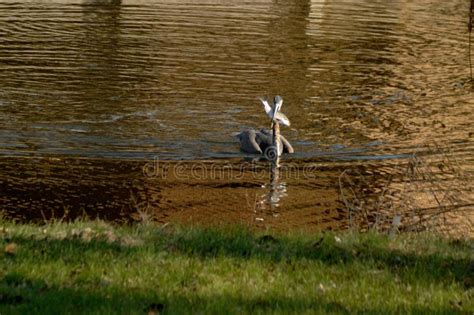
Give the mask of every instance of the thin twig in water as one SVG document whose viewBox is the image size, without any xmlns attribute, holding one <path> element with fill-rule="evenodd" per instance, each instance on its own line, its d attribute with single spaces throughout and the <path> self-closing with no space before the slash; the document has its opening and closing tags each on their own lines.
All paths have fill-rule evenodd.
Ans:
<svg viewBox="0 0 474 315">
<path fill-rule="evenodd" d="M 468 42 L 469 56 L 470 74 L 471 84 L 474 89 L 474 83 L 473 79 L 472 66 L 471 46 L 471 40 L 472 28 L 474 16 L 474 0 L 471 0 L 470 4 L 469 19 L 468 26 L 469 38 Z"/>
</svg>

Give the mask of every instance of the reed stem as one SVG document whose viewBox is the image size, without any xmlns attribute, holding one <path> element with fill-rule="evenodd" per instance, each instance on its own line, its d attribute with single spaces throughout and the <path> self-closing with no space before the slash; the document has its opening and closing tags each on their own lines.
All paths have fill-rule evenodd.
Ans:
<svg viewBox="0 0 474 315">
<path fill-rule="evenodd" d="M 472 30 L 474 15 L 474 0 L 471 0 L 470 3 L 469 17 L 468 28 L 469 36 L 468 45 L 469 53 L 468 51 L 469 57 L 470 77 L 472 88 L 474 88 L 474 84 L 472 67 L 472 63 L 471 44 Z"/>
</svg>

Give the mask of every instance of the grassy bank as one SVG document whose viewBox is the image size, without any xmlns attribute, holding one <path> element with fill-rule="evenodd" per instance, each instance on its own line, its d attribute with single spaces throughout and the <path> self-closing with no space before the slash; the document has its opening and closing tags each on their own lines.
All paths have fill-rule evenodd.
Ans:
<svg viewBox="0 0 474 315">
<path fill-rule="evenodd" d="M 314 235 L 273 235 L 251 232 L 243 228 L 225 229 L 161 227 L 149 225 L 127 226 L 114 226 L 101 222 L 58 223 L 41 226 L 15 224 L 0 220 L 0 314 L 80 314 L 213 313 L 217 314 L 268 313 L 350 313 L 375 314 L 398 313 L 461 313 L 472 314 L 474 310 L 474 285 L 473 244 L 465 241 L 449 241 L 430 235 L 401 235 L 393 239 L 377 234 L 329 233 Z"/>
</svg>

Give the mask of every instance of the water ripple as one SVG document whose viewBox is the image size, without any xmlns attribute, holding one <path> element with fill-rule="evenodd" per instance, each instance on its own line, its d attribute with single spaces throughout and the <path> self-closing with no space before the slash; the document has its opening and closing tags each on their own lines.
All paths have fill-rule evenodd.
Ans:
<svg viewBox="0 0 474 315">
<path fill-rule="evenodd" d="M 473 120 L 471 91 L 463 85 L 468 74 L 466 54 L 465 7 L 463 1 L 405 2 L 382 3 L 378 1 L 300 1 L 288 3 L 231 1 L 224 3 L 209 0 L 204 3 L 163 1 L 86 1 L 20 2 L 0 0 L 0 115 L 2 129 L 0 144 L 2 153 L 69 153 L 73 154 L 142 157 L 155 154 L 173 158 L 206 158 L 231 156 L 238 149 L 229 134 L 245 127 L 260 127 L 268 123 L 256 96 L 281 94 L 285 100 L 283 109 L 293 122 L 293 128 L 283 130 L 303 157 L 334 151 L 338 144 L 350 149 L 366 148 L 375 141 L 383 143 L 370 149 L 373 156 L 407 154 L 430 140 L 451 147 L 463 159 L 472 156 L 473 140 L 468 131 Z"/>
</svg>

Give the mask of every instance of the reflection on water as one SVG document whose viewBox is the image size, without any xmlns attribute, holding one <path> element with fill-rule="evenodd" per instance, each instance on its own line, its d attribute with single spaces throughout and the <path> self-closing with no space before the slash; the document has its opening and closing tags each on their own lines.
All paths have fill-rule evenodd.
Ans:
<svg viewBox="0 0 474 315">
<path fill-rule="evenodd" d="M 435 137 L 438 143 L 454 145 L 465 155 L 472 155 L 472 137 L 469 132 L 473 117 L 471 92 L 464 84 L 468 75 L 466 55 L 465 8 L 464 1 L 407 2 L 353 1 L 308 1 L 240 3 L 209 1 L 204 5 L 167 1 L 13 2 L 2 0 L 0 4 L 0 80 L 1 154 L 79 154 L 83 156 L 120 157 L 189 159 L 238 156 L 236 145 L 230 134 L 246 127 L 259 127 L 267 123 L 256 96 L 282 94 L 285 100 L 285 110 L 293 123 L 292 128 L 283 132 L 295 145 L 300 158 L 316 156 L 322 152 L 346 153 L 356 149 L 367 155 L 405 153 Z"/>
<path fill-rule="evenodd" d="M 0 148 L 2 172 L 3 209 L 14 198 L 21 200 L 36 193 L 38 205 L 49 205 L 37 191 L 40 187 L 63 191 L 60 204 L 80 204 L 82 208 L 108 207 L 116 213 L 126 208 L 118 198 L 133 188 L 164 191 L 171 196 L 166 209 L 192 212 L 194 200 L 179 192 L 189 186 L 179 182 L 155 188 L 138 179 L 133 185 L 116 173 L 122 166 L 132 178 L 130 167 L 140 160 L 187 160 L 232 159 L 242 157 L 231 134 L 245 128 L 259 128 L 269 123 L 256 96 L 281 94 L 285 100 L 285 111 L 293 125 L 281 131 L 295 146 L 295 162 L 301 164 L 327 162 L 331 165 L 313 184 L 303 180 L 283 180 L 279 186 L 270 187 L 266 181 L 258 182 L 249 196 L 237 195 L 235 205 L 243 208 L 244 200 L 259 200 L 263 186 L 277 190 L 273 197 L 279 199 L 278 221 L 318 222 L 346 216 L 341 209 L 348 207 L 340 197 L 339 177 L 344 170 L 367 170 L 361 178 L 371 177 L 366 189 L 377 193 L 384 186 L 402 185 L 386 181 L 399 172 L 393 163 L 408 165 L 411 155 L 438 157 L 425 146 L 434 142 L 441 148 L 448 148 L 459 169 L 471 180 L 473 169 L 473 97 L 467 81 L 468 76 L 466 20 L 469 5 L 463 1 L 392 1 L 358 0 L 344 1 L 304 0 L 290 1 L 226 2 L 209 0 L 202 2 L 123 0 L 88 0 L 20 1 L 0 0 Z M 93 163 L 92 169 L 101 169 L 97 174 L 80 169 L 43 175 L 32 161 L 71 161 L 78 156 L 79 165 Z M 85 189 L 91 185 L 98 191 L 104 182 L 122 183 L 101 197 Z M 204 196 L 219 195 L 231 187 L 198 191 Z M 472 180 L 462 188 L 462 193 L 472 199 Z M 32 182 L 25 186 L 17 186 L 19 173 Z M 368 192 L 355 192 L 346 196 L 366 196 Z M 121 164 L 116 158 L 136 160 Z M 346 171 L 351 180 L 360 175 Z M 13 171 L 18 163 L 23 172 Z M 110 207 L 108 199 L 117 203 Z M 34 158 L 22 160 L 19 156 Z"/>
</svg>

